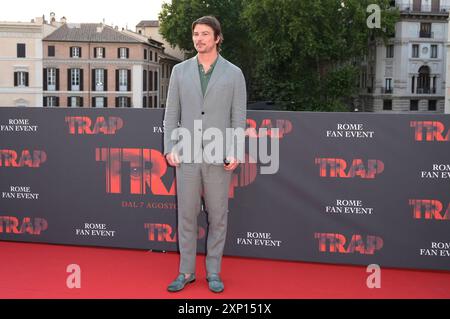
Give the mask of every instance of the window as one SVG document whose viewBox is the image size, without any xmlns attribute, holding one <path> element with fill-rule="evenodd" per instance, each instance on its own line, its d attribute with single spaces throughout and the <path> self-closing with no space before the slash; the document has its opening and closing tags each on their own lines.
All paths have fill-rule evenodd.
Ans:
<svg viewBox="0 0 450 319">
<path fill-rule="evenodd" d="M 50 91 L 55 91 L 56 89 L 56 68 L 48 68 L 47 71 L 47 90 Z"/>
<path fill-rule="evenodd" d="M 392 100 L 383 100 L 383 110 L 392 110 Z"/>
<path fill-rule="evenodd" d="M 143 98 L 143 108 L 147 108 L 147 98 L 145 95 Z"/>
<path fill-rule="evenodd" d="M 393 58 L 394 56 L 394 45 L 388 45 L 386 48 L 386 58 Z"/>
<path fill-rule="evenodd" d="M 117 103 L 116 107 L 130 107 L 129 102 L 128 104 L 129 98 L 127 97 L 118 97 L 117 99 Z"/>
<path fill-rule="evenodd" d="M 438 58 L 438 46 L 436 45 L 431 45 L 431 58 Z"/>
<path fill-rule="evenodd" d="M 104 97 L 95 97 L 95 102 L 94 107 L 106 107 L 105 103 L 104 102 Z"/>
<path fill-rule="evenodd" d="M 70 51 L 71 55 L 69 55 L 73 58 L 81 58 L 81 48 L 79 47 L 71 47 L 71 53 Z"/>
<path fill-rule="evenodd" d="M 29 79 L 29 75 L 28 72 L 14 72 L 14 86 L 17 87 L 28 87 L 29 83 L 28 84 Z"/>
<path fill-rule="evenodd" d="M 412 47 L 412 57 L 414 58 L 418 58 L 419 56 L 419 45 L 417 44 L 413 44 Z"/>
<path fill-rule="evenodd" d="M 437 101 L 435 100 L 429 100 L 428 103 L 428 110 L 431 111 L 436 111 L 437 109 Z"/>
<path fill-rule="evenodd" d="M 418 111 L 418 108 L 419 100 L 410 100 L 410 111 Z"/>
<path fill-rule="evenodd" d="M 144 60 L 147 60 L 147 49 L 144 49 Z"/>
<path fill-rule="evenodd" d="M 149 60 L 152 61 L 153 59 L 153 51 L 150 50 Z"/>
<path fill-rule="evenodd" d="M 155 52 L 154 59 L 155 62 L 158 62 L 158 59 L 157 52 Z"/>
<path fill-rule="evenodd" d="M 154 90 L 157 91 L 158 89 L 158 73 L 156 70 L 154 73 Z"/>
<path fill-rule="evenodd" d="M 55 46 L 48 46 L 48 57 L 55 57 Z"/>
<path fill-rule="evenodd" d="M 120 69 L 122 70 L 119 70 L 119 91 L 127 91 L 128 89 L 128 70 L 124 69 Z"/>
<path fill-rule="evenodd" d="M 83 98 L 81 97 L 75 96 L 71 96 L 69 97 L 68 98 L 68 107 L 83 107 Z"/>
<path fill-rule="evenodd" d="M 75 91 L 79 91 L 80 89 L 80 69 L 71 69 L 71 90 Z"/>
<path fill-rule="evenodd" d="M 129 49 L 127 48 L 119 48 L 119 58 L 122 59 L 128 59 L 129 55 Z"/>
<path fill-rule="evenodd" d="M 49 107 L 58 107 L 59 105 L 59 98 L 55 96 L 50 96 L 43 98 L 46 99 L 46 103 L 44 103 L 44 106 Z"/>
<path fill-rule="evenodd" d="M 104 69 L 95 69 L 95 91 L 104 91 Z"/>
<path fill-rule="evenodd" d="M 431 38 L 432 36 L 431 27 L 431 23 L 421 23 L 420 26 L 420 37 L 423 38 Z"/>
<path fill-rule="evenodd" d="M 101 47 L 96 47 L 98 48 L 95 48 L 94 54 L 94 58 L 104 58 L 105 56 L 105 48 Z"/>
<path fill-rule="evenodd" d="M 385 81 L 385 92 L 383 93 L 390 94 L 392 93 L 392 79 L 390 78 L 386 78 Z"/>
<path fill-rule="evenodd" d="M 17 57 L 20 58 L 25 58 L 26 56 L 26 45 L 23 43 L 18 43 L 17 46 Z"/>
</svg>

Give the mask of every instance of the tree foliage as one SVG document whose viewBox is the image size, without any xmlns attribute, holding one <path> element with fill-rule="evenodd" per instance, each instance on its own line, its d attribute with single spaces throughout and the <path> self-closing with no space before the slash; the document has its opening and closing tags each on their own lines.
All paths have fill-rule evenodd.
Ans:
<svg viewBox="0 0 450 319">
<path fill-rule="evenodd" d="M 214 15 L 220 20 L 225 37 L 222 54 L 228 59 L 242 68 L 246 76 L 251 100 L 271 100 L 289 110 L 342 111 L 349 110 L 348 102 L 356 90 L 359 71 L 357 63 L 358 59 L 366 53 L 370 39 L 385 38 L 394 31 L 398 11 L 389 8 L 390 0 L 203 0 L 172 0 L 172 4 L 164 4 L 160 17 L 162 34 L 172 44 L 194 53 L 191 37 L 191 23 L 202 15 Z M 371 12 L 367 12 L 368 5 L 376 3 L 381 7 L 381 29 L 368 29 L 367 19 Z"/>
</svg>

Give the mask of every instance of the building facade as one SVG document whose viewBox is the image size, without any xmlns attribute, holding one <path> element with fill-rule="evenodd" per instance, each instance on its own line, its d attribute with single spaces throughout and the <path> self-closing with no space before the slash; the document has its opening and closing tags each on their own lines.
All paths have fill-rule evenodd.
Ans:
<svg viewBox="0 0 450 319">
<path fill-rule="evenodd" d="M 136 27 L 136 32 L 159 42 L 163 43 L 165 49 L 165 53 L 170 56 L 176 59 L 181 61 L 185 60 L 185 52 L 177 47 L 172 47 L 162 36 L 159 31 L 159 21 L 155 20 L 142 20 Z"/>
<path fill-rule="evenodd" d="M 106 25 L 89 23 L 73 24 L 66 23 L 43 39 L 43 96 L 42 103 L 44 107 L 60 106 L 65 107 L 121 107 L 152 108 L 161 107 L 159 92 L 161 68 L 159 62 L 159 56 L 162 52 L 162 47 L 145 40 Z"/>
<path fill-rule="evenodd" d="M 38 18 L 30 22 L 0 22 L 0 70 L 1 74 L 0 79 L 0 106 L 23 106 L 38 107 L 43 105 L 43 96 L 42 91 L 43 87 L 42 76 L 43 62 L 42 51 L 42 39 L 57 28 L 49 24 L 42 18 Z"/>
<path fill-rule="evenodd" d="M 445 108 L 448 29 L 448 21 L 450 6 L 450 0 L 398 0 L 394 2 L 400 13 L 400 20 L 396 23 L 394 36 L 389 39 L 387 43 L 382 40 L 376 40 L 371 43 L 368 54 L 362 62 L 360 84 L 360 98 L 357 107 L 360 111 L 379 112 L 428 112 L 443 113 Z"/>
</svg>

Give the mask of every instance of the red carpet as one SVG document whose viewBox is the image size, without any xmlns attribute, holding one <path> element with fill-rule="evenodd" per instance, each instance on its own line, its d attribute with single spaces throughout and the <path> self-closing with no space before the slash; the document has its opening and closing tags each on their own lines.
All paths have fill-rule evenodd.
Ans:
<svg viewBox="0 0 450 319">
<path fill-rule="evenodd" d="M 162 298 L 203 299 L 217 298 L 232 299 L 261 299 L 340 298 L 450 298 L 450 272 L 382 269 L 380 289 L 369 289 L 366 285 L 368 274 L 365 267 L 333 265 L 230 257 L 224 257 L 222 275 L 225 285 L 225 291 L 219 295 L 209 292 L 205 278 L 204 255 L 199 256 L 197 260 L 197 281 L 176 294 L 167 293 L 166 287 L 177 275 L 178 253 L 155 253 L 138 250 L 133 250 L 6 242 L 0 242 L 2 261 L 0 267 L 0 298 L 115 298 L 158 299 Z M 81 289 L 69 289 L 66 285 L 67 278 L 70 274 L 66 272 L 66 267 L 71 264 L 78 264 L 81 269 Z"/>
</svg>

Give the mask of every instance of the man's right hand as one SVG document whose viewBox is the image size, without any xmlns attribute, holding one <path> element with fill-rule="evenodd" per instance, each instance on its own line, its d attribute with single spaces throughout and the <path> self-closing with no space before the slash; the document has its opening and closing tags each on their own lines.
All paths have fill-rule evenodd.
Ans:
<svg viewBox="0 0 450 319">
<path fill-rule="evenodd" d="M 180 161 L 179 156 L 175 153 L 171 152 L 171 153 L 166 154 L 166 159 L 170 166 L 178 167 L 180 165 Z"/>
</svg>

